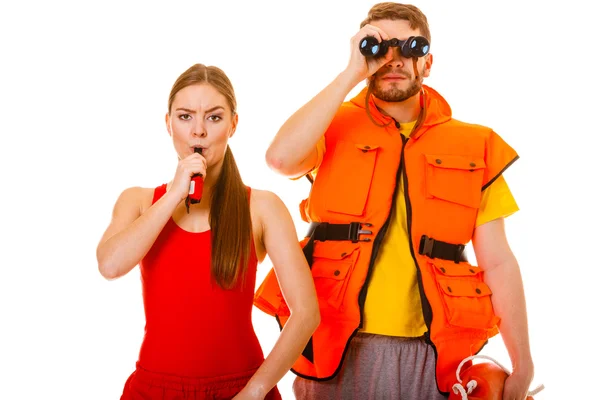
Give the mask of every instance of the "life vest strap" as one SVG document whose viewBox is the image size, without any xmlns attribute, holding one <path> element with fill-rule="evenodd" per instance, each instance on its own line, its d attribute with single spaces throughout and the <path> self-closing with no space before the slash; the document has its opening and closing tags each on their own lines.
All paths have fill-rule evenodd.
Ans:
<svg viewBox="0 0 600 400">
<path fill-rule="evenodd" d="M 419 248 L 419 254 L 424 255 L 430 258 L 435 258 L 453 261 L 456 263 L 467 260 L 464 250 L 466 245 L 462 244 L 453 244 L 433 239 L 424 234 L 421 238 Z"/>
<path fill-rule="evenodd" d="M 373 224 L 360 222 L 352 222 L 348 224 L 335 224 L 324 222 L 314 222 L 310 224 L 306 237 L 310 237 L 314 240 L 325 241 L 351 241 L 354 243 L 361 241 L 371 241 L 371 238 L 361 238 L 362 235 L 372 235 L 373 232 L 369 230 L 364 230 L 363 227 L 371 227 Z"/>
</svg>

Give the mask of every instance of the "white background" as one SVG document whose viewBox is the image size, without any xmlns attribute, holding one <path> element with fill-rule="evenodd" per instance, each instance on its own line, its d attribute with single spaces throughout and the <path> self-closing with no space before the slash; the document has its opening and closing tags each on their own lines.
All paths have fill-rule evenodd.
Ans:
<svg viewBox="0 0 600 400">
<path fill-rule="evenodd" d="M 297 204 L 309 191 L 308 181 L 291 182 L 270 171 L 264 163 L 264 151 L 284 120 L 328 83 L 347 65 L 350 38 L 374 1 L 247 1 L 185 2 L 3 2 L 0 6 L 0 232 L 0 399 L 118 399 L 126 379 L 133 370 L 143 335 L 144 322 L 138 268 L 117 281 L 105 281 L 96 270 L 95 247 L 108 223 L 115 200 L 123 189 L 132 186 L 154 187 L 173 178 L 177 158 L 163 124 L 170 87 L 179 74 L 196 62 L 220 66 L 233 82 L 238 97 L 240 122 L 231 146 L 247 185 L 276 192 L 286 203 L 302 236 L 307 226 L 299 219 Z M 439 91 L 450 102 L 456 118 L 493 127 L 522 157 L 505 175 L 522 210 L 507 220 L 509 241 L 521 265 L 527 298 L 532 349 L 536 368 L 536 382 L 548 387 L 536 399 L 598 399 L 597 334 L 598 302 L 598 212 L 596 206 L 597 152 L 598 30 L 592 2 L 483 1 L 415 1 L 428 16 L 432 34 L 433 70 L 426 83 Z M 266 353 L 279 334 L 276 322 L 255 309 L 255 328 Z M 481 352 L 511 366 L 501 339 L 497 337 Z M 285 399 L 292 399 L 290 373 L 278 384 Z M 258 283 L 271 266 L 268 260 L 260 266 Z"/>
</svg>

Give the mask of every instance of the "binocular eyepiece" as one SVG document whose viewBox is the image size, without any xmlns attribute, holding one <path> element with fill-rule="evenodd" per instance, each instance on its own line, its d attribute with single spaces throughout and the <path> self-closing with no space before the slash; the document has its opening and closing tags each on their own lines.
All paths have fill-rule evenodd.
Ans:
<svg viewBox="0 0 600 400">
<path fill-rule="evenodd" d="M 401 40 L 394 38 L 380 42 L 374 36 L 367 36 L 361 40 L 359 46 L 360 52 L 366 57 L 373 57 L 375 58 L 384 56 L 390 47 L 399 47 L 402 56 L 406 58 L 415 58 L 422 57 L 428 54 L 430 45 L 427 39 L 421 36 L 412 36 L 405 40 Z"/>
</svg>

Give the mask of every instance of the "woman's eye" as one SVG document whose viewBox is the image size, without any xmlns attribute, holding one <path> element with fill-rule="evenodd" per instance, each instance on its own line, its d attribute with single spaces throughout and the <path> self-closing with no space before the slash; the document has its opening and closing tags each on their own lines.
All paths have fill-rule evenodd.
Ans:
<svg viewBox="0 0 600 400">
<path fill-rule="evenodd" d="M 222 119 L 221 116 L 217 115 L 211 115 L 207 118 L 210 118 L 208 119 L 214 122 L 220 121 Z"/>
<path fill-rule="evenodd" d="M 183 114 L 178 117 L 182 120 L 185 120 L 186 121 L 191 119 L 191 116 L 188 114 Z"/>
</svg>

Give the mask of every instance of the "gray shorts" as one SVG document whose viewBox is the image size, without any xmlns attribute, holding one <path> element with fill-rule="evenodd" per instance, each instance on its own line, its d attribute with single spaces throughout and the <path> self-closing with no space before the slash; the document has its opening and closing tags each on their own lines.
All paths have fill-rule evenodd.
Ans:
<svg viewBox="0 0 600 400">
<path fill-rule="evenodd" d="M 299 400 L 430 400 L 443 400 L 448 398 L 438 391 L 435 379 L 435 355 L 433 349 L 421 338 L 404 338 L 362 333 L 358 333 L 351 342 L 342 367 L 338 375 L 331 380 L 319 382 L 296 377 L 293 386 L 294 396 Z"/>
</svg>

